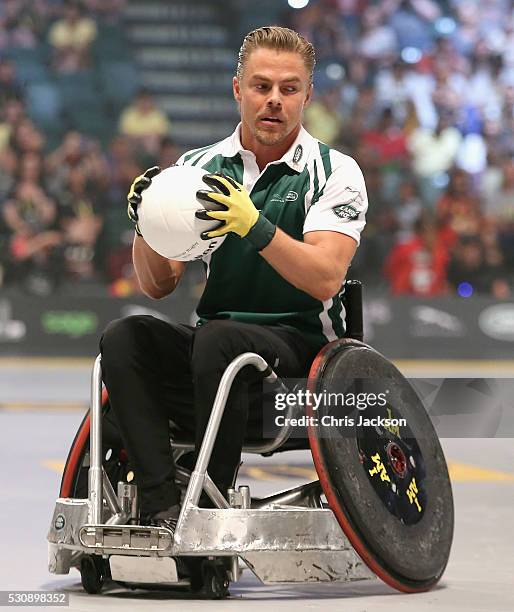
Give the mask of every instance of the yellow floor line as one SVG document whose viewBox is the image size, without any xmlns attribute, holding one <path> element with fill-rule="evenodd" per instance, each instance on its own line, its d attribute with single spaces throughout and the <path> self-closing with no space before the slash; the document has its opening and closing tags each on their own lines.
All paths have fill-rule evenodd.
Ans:
<svg viewBox="0 0 514 612">
<path fill-rule="evenodd" d="M 448 465 L 449 469 L 450 477 L 453 482 L 468 482 L 491 481 L 514 482 L 514 474 L 496 470 L 492 470 L 458 462 L 449 461 Z"/>
<path fill-rule="evenodd" d="M 43 466 L 53 471 L 55 471 L 62 474 L 65 465 L 65 461 L 60 460 L 56 460 L 48 459 L 41 462 Z"/>
<path fill-rule="evenodd" d="M 281 480 L 290 477 L 299 477 L 311 480 L 315 480 L 317 477 L 315 469 L 304 466 L 292 466 L 281 464 L 271 464 L 268 466 L 261 466 L 243 465 L 241 469 L 241 475 L 258 480 L 272 481 Z M 472 465 L 450 460 L 448 464 L 451 482 L 514 482 L 514 473 L 510 473 L 496 470 L 487 469 Z M 65 462 L 61 460 L 51 459 L 46 459 L 41 462 L 43 466 L 61 474 L 64 468 Z"/>
<path fill-rule="evenodd" d="M 85 412 L 89 406 L 86 403 L 78 402 L 14 402 L 0 403 L 0 411 L 15 412 L 52 412 L 56 411 L 63 412 Z"/>
</svg>

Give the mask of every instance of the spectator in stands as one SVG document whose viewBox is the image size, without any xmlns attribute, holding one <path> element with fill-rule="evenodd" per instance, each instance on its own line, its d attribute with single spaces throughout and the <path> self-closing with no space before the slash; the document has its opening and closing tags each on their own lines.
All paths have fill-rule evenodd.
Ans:
<svg viewBox="0 0 514 612">
<path fill-rule="evenodd" d="M 411 240 L 414 236 L 417 222 L 423 212 L 423 206 L 419 197 L 417 196 L 415 182 L 412 180 L 404 180 L 400 186 L 397 206 L 395 206 L 393 212 L 396 224 L 396 239 L 397 243 L 403 243 Z"/>
<path fill-rule="evenodd" d="M 405 171 L 409 157 L 408 153 L 405 133 L 395 122 L 391 108 L 384 108 L 375 129 L 365 129 L 362 133 L 361 138 L 364 145 L 375 151 L 382 174 L 382 186 L 387 198 L 393 200 L 397 197 L 398 189 Z"/>
<path fill-rule="evenodd" d="M 172 165 L 177 161 L 180 156 L 180 152 L 175 142 L 170 137 L 166 137 L 161 140 L 159 152 L 158 157 L 158 164 L 161 168 L 165 168 Z"/>
<path fill-rule="evenodd" d="M 356 103 L 352 113 L 345 124 L 345 130 L 348 130 L 360 139 L 365 131 L 370 129 L 377 124 L 380 118 L 380 111 L 375 102 L 374 89 L 370 86 L 364 88 L 359 91 Z"/>
<path fill-rule="evenodd" d="M 295 11 L 290 18 L 287 25 L 300 33 L 315 45 L 317 61 L 321 62 L 344 58 L 353 48 L 349 37 L 344 36 L 344 30 L 341 26 L 337 9 L 331 0 L 320 0 L 309 4 L 303 11 Z"/>
<path fill-rule="evenodd" d="M 471 235 L 477 235 L 480 230 L 482 219 L 478 197 L 472 192 L 470 176 L 462 170 L 458 169 L 454 169 L 450 174 L 450 179 L 448 187 L 445 193 L 439 199 L 436 206 L 436 217 L 440 227 L 449 228 L 458 236 Z"/>
<path fill-rule="evenodd" d="M 386 261 L 384 272 L 389 281 L 392 293 L 398 295 L 437 296 L 447 292 L 447 269 L 449 257 L 448 249 L 435 224 L 428 216 L 422 215 L 416 224 L 416 232 L 414 237 L 406 242 L 398 244 L 394 247 Z"/>
<path fill-rule="evenodd" d="M 46 168 L 51 178 L 51 192 L 61 192 L 66 189 L 68 183 L 70 170 L 80 167 L 89 181 L 94 181 L 99 188 L 108 189 L 110 180 L 108 167 L 103 154 L 96 144 L 76 131 L 69 131 L 64 137 L 62 144 L 51 154 L 47 157 Z"/>
<path fill-rule="evenodd" d="M 18 123 L 14 125 L 9 141 L 9 145 L 15 153 L 20 155 L 31 152 L 39 154 L 43 152 L 45 141 L 44 136 L 40 130 L 38 130 L 30 119 L 26 117 L 22 117 Z"/>
<path fill-rule="evenodd" d="M 431 0 L 385 0 L 382 4 L 382 10 L 389 15 L 388 23 L 394 32 L 398 41 L 398 45 L 400 49 L 410 47 L 418 49 L 424 52 L 430 50 L 434 44 L 432 23 L 437 19 L 440 14 L 440 9 L 437 3 Z"/>
<path fill-rule="evenodd" d="M 109 175 L 109 180 L 108 189 L 111 201 L 118 203 L 125 193 L 127 186 L 130 186 L 134 176 L 136 176 L 145 169 L 138 161 L 136 156 L 135 145 L 130 138 L 126 136 L 118 135 L 111 141 L 107 155 L 107 164 Z M 160 167 L 166 167 L 159 163 Z"/>
<path fill-rule="evenodd" d="M 75 0 L 70 0 L 64 4 L 63 17 L 54 23 L 49 32 L 48 39 L 54 50 L 53 65 L 57 73 L 73 73 L 87 68 L 91 65 L 90 49 L 92 44 L 97 36 L 97 29 L 94 20 L 84 14 L 82 4 Z"/>
<path fill-rule="evenodd" d="M 432 130 L 436 128 L 438 121 L 438 115 L 432 98 L 434 87 L 433 62 L 429 55 L 424 55 L 418 62 L 406 70 L 403 80 L 404 85 L 406 89 L 408 99 L 414 105 L 417 118 L 421 127 L 428 130 Z"/>
<path fill-rule="evenodd" d="M 487 194 L 484 204 L 484 215 L 488 225 L 496 228 L 498 235 L 498 243 L 500 251 L 506 265 L 513 269 L 514 267 L 514 160 L 510 158 L 503 161 L 502 167 L 501 182 L 499 186 Z"/>
<path fill-rule="evenodd" d="M 342 110 L 344 119 L 351 119 L 354 110 L 357 106 L 360 92 L 365 89 L 369 89 L 372 85 L 371 69 L 367 61 L 361 56 L 352 57 L 347 68 L 347 72 L 342 87 Z"/>
<path fill-rule="evenodd" d="M 13 97 L 6 100 L 4 105 L 0 109 L 0 152 L 6 149 L 9 145 L 12 133 L 15 127 L 25 116 L 25 109 L 23 101 L 18 97 Z"/>
<path fill-rule="evenodd" d="M 384 23 L 384 16 L 379 4 L 367 8 L 363 14 L 362 23 L 362 28 L 357 47 L 359 53 L 369 59 L 377 59 L 387 57 L 392 57 L 397 50 L 397 39 L 394 31 L 388 24 Z"/>
<path fill-rule="evenodd" d="M 355 156 L 362 168 L 366 173 L 366 183 L 369 202 L 374 202 L 367 215 L 367 223 L 366 240 L 362 240 L 362 250 L 359 259 L 360 270 L 358 275 L 367 281 L 376 282 L 376 272 L 382 269 L 384 261 L 395 242 L 396 221 L 394 215 L 394 204 L 384 196 L 382 178 L 377 158 L 372 150 L 361 142 Z"/>
<path fill-rule="evenodd" d="M 466 89 L 468 84 L 467 79 L 461 74 L 457 72 L 452 72 L 451 67 L 437 60 L 434 65 L 434 87 L 432 93 L 432 98 L 436 111 L 440 117 L 443 116 L 454 117 L 457 115 L 457 111 L 462 105 L 467 93 Z"/>
<path fill-rule="evenodd" d="M 7 59 L 0 58 L 0 110 L 13 98 L 22 100 L 23 90 L 16 80 L 16 71 L 14 63 Z"/>
<path fill-rule="evenodd" d="M 480 23 L 480 17 L 478 4 L 465 2 L 459 2 L 456 7 L 457 13 L 457 21 L 455 30 L 451 36 L 453 43 L 458 51 L 464 55 L 471 55 L 476 47 L 480 37 L 480 33 L 479 29 Z"/>
<path fill-rule="evenodd" d="M 6 147 L 2 151 L 0 148 L 0 203 L 4 201 L 9 193 L 11 193 L 14 188 L 17 173 L 18 163 L 18 158 L 12 149 Z"/>
<path fill-rule="evenodd" d="M 331 146 L 338 141 L 343 124 L 339 106 L 341 101 L 339 87 L 333 87 L 321 93 L 316 98 L 305 111 L 305 122 L 306 128 L 314 137 Z"/>
<path fill-rule="evenodd" d="M 395 123 L 392 108 L 384 108 L 376 128 L 365 130 L 362 134 L 363 143 L 367 146 L 371 147 L 375 150 L 382 165 L 401 165 L 408 157 L 408 151 L 404 131 Z"/>
<path fill-rule="evenodd" d="M 476 54 L 472 55 L 467 83 L 466 99 L 468 103 L 473 105 L 481 111 L 481 115 L 485 118 L 498 117 L 501 113 L 505 92 L 505 84 L 501 79 L 502 61 L 501 56 L 495 55 L 487 55 L 484 59 Z"/>
<path fill-rule="evenodd" d="M 0 26 L 2 29 L 2 36 L 0 36 L 0 47 L 7 47 L 33 48 L 37 47 L 40 30 L 44 23 L 43 16 L 38 6 L 30 6 L 34 3 L 17 0 L 5 0 L 3 9 L 3 13 L 0 20 Z"/>
<path fill-rule="evenodd" d="M 487 194 L 487 198 L 484 203 L 484 216 L 498 224 L 501 229 L 508 225 L 514 225 L 514 161 L 512 158 L 504 159 L 501 171 L 501 184 L 493 191 Z"/>
<path fill-rule="evenodd" d="M 457 294 L 467 297 L 471 294 L 490 294 L 499 299 L 507 298 L 510 293 L 510 289 L 502 257 L 498 249 L 493 246 L 488 248 L 484 245 L 479 236 L 462 236 L 453 250 L 453 255 L 448 267 L 448 282 Z"/>
<path fill-rule="evenodd" d="M 9 233 L 10 268 L 7 273 L 36 293 L 48 294 L 60 277 L 61 265 L 61 257 L 58 249 L 62 239 L 58 229 L 56 204 L 45 192 L 40 183 L 41 169 L 41 160 L 32 152 L 22 158 L 18 180 L 11 195 L 5 203 L 2 211 L 3 219 Z"/>
<path fill-rule="evenodd" d="M 405 62 L 396 59 L 391 66 L 384 66 L 376 75 L 374 82 L 374 87 L 376 99 L 376 103 L 382 108 L 391 108 L 395 119 L 403 124 L 406 120 L 408 112 L 409 93 L 407 87 L 406 76 L 407 72 Z"/>
<path fill-rule="evenodd" d="M 421 127 L 414 131 L 409 139 L 408 146 L 412 155 L 412 168 L 418 179 L 420 194 L 426 205 L 433 206 L 445 183 L 441 179 L 441 175 L 447 173 L 454 163 L 462 138 L 460 132 L 451 125 L 450 118 L 446 115 L 442 115 L 439 119 L 436 129 L 433 130 Z"/>
<path fill-rule="evenodd" d="M 94 257 L 96 243 L 103 224 L 102 210 L 105 209 L 105 198 L 101 190 L 93 189 L 92 185 L 87 183 L 87 177 L 83 167 L 77 166 L 69 170 L 66 188 L 59 198 L 59 223 L 62 231 L 64 250 L 64 264 L 67 275 L 75 280 L 93 279 L 95 275 Z"/>
<path fill-rule="evenodd" d="M 134 100 L 122 113 L 120 120 L 119 129 L 121 134 L 128 136 L 144 149 L 145 152 L 151 155 L 156 155 L 159 149 L 161 139 L 170 134 L 171 126 L 166 114 L 157 107 L 151 94 L 147 89 L 142 88 L 138 92 Z"/>
</svg>

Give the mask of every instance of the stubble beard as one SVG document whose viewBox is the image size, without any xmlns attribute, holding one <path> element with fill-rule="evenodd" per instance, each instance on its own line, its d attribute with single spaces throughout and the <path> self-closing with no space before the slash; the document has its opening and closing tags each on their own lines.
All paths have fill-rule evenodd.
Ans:
<svg viewBox="0 0 514 612">
<path fill-rule="evenodd" d="M 261 144 L 267 146 L 271 146 L 279 144 L 284 141 L 287 136 L 287 134 L 285 130 L 274 132 L 269 132 L 261 129 L 257 127 L 254 133 L 256 140 Z"/>
</svg>

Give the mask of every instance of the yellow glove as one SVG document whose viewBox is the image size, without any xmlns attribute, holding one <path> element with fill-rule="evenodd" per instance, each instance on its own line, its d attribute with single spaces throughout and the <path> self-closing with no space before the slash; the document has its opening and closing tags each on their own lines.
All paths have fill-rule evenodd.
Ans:
<svg viewBox="0 0 514 612">
<path fill-rule="evenodd" d="M 210 203 L 221 204 L 222 208 L 217 205 L 217 210 L 201 210 L 196 213 L 197 217 L 205 220 L 214 219 L 225 222 L 218 230 L 207 232 L 207 238 L 213 238 L 231 232 L 235 233 L 244 238 L 257 221 L 259 214 L 245 188 L 230 177 L 219 174 L 208 174 L 203 177 L 203 181 L 210 187 L 214 189 L 213 191 L 201 190 L 197 191 L 197 198 Z"/>
<path fill-rule="evenodd" d="M 200 219 L 207 220 L 213 219 L 220 221 L 220 225 L 213 230 L 201 234 L 202 239 L 207 240 L 232 232 L 243 238 L 247 238 L 259 252 L 270 243 L 277 228 L 256 209 L 246 189 L 230 177 L 217 173 L 204 175 L 203 181 L 214 190 L 197 190 L 197 198 L 201 201 L 216 205 L 216 209 L 203 209 L 196 212 L 195 216 Z"/>
</svg>

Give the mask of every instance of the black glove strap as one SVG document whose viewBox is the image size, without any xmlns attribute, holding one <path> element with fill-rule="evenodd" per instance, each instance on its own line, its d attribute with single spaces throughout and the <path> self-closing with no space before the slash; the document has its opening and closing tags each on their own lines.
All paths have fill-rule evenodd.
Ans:
<svg viewBox="0 0 514 612">
<path fill-rule="evenodd" d="M 261 251 L 270 243 L 274 236 L 276 231 L 277 227 L 259 212 L 258 220 L 245 237 L 257 251 Z"/>
</svg>

